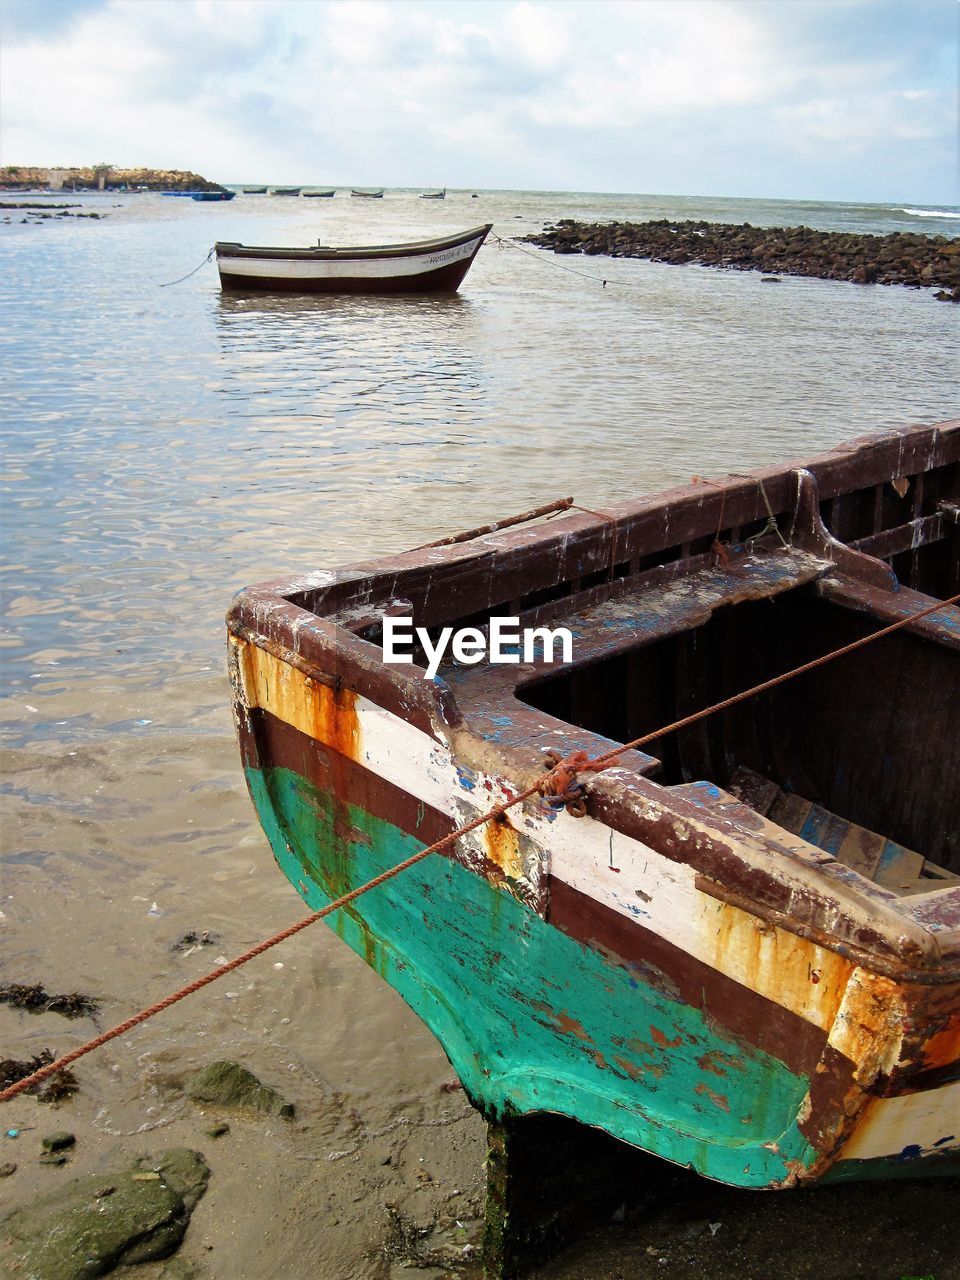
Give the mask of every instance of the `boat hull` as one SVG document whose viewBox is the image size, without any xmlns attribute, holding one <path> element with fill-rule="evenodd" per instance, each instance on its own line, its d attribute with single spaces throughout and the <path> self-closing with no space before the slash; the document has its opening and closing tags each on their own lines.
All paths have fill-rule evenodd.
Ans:
<svg viewBox="0 0 960 1280">
<path fill-rule="evenodd" d="M 420 252 L 406 252 L 401 245 L 388 250 L 294 251 L 245 249 L 240 246 L 217 245 L 217 261 L 222 288 L 227 291 L 351 294 L 452 293 L 458 289 L 485 239 L 488 228 L 480 228 L 464 239 L 454 242 L 441 242 Z"/>
<path fill-rule="evenodd" d="M 591 820 L 560 816 L 524 824 L 526 852 L 516 829 L 507 824 L 494 853 L 504 865 L 500 886 L 453 858 L 433 857 L 332 917 L 334 931 L 403 996 L 439 1039 L 472 1100 L 488 1118 L 548 1111 L 566 1115 L 717 1180 L 747 1188 L 784 1187 L 828 1172 L 818 1138 L 831 1127 L 846 1089 L 853 1093 L 867 1042 L 873 1055 L 886 1052 L 884 1011 L 917 1002 L 917 993 L 785 930 L 758 931 L 761 921 L 706 894 L 690 894 L 686 923 L 678 927 L 677 869 L 660 866 L 643 883 L 647 909 L 631 918 L 591 896 L 559 855 L 564 824 L 584 868 L 603 864 L 612 845 L 621 875 L 631 857 L 659 863 L 657 852 Z M 311 909 L 318 909 L 438 839 L 471 813 L 473 795 L 496 799 L 496 784 L 444 751 L 436 741 L 369 699 L 334 694 L 263 651 L 240 640 L 234 649 L 246 781 L 279 866 Z M 949 1123 L 960 1105 L 960 1082 L 950 1082 L 900 1099 L 877 1099 L 831 1172 L 836 1180 L 960 1172 L 960 1150 Z M 551 903 L 546 919 L 505 887 L 521 859 L 550 841 L 556 872 L 544 888 Z M 932 997 L 944 1008 L 957 1007 L 960 987 L 948 985 Z"/>
<path fill-rule="evenodd" d="M 921 893 L 909 909 L 819 851 L 737 807 L 718 812 L 705 783 L 660 787 L 636 772 L 644 757 L 592 785 L 585 817 L 529 800 L 329 917 L 329 925 L 404 998 L 438 1037 L 471 1098 L 489 1119 L 553 1111 L 720 1181 L 746 1188 L 788 1188 L 808 1181 L 960 1174 L 960 889 Z M 535 539 L 524 533 L 423 550 L 386 563 L 255 588 L 241 595 L 228 618 L 235 711 L 247 784 L 280 868 L 312 909 L 326 905 L 510 797 L 543 767 L 533 718 L 519 702 L 492 705 L 489 734 L 462 686 L 382 664 L 379 649 L 360 637 L 381 572 L 387 599 L 424 592 L 433 609 L 477 609 L 479 591 L 493 592 L 496 548 L 527 556 L 524 579 L 512 571 L 502 588 L 508 601 L 544 587 L 533 574 Z M 960 494 L 960 424 L 922 439 L 889 441 L 891 458 L 920 457 L 935 477 L 948 519 Z M 636 517 L 682 541 L 715 536 L 718 512 L 697 493 L 683 491 L 655 515 L 638 506 Z M 610 563 L 609 526 L 599 522 L 592 554 L 574 530 L 543 532 L 545 574 L 556 584 L 564 555 L 574 576 Z M 762 489 L 728 481 L 726 517 L 745 527 L 766 521 L 768 500 L 781 518 L 796 476 L 765 473 Z M 776 579 L 785 564 L 808 593 L 825 569 L 805 552 L 783 552 L 779 569 L 772 546 L 759 561 L 758 599 L 797 585 Z M 927 625 L 925 643 L 945 642 L 946 699 L 955 695 L 960 615 Z M 828 495 L 834 474 L 874 492 L 868 463 L 837 451 L 818 470 Z M 740 593 L 749 569 L 714 574 Z M 345 606 L 350 629 L 324 616 L 326 599 L 333 617 Z M 702 578 L 694 609 L 711 609 Z M 548 740 L 557 743 L 561 722 L 548 719 Z M 799 514 L 791 537 L 804 541 Z M 893 546 L 891 532 L 868 535 Z"/>
</svg>

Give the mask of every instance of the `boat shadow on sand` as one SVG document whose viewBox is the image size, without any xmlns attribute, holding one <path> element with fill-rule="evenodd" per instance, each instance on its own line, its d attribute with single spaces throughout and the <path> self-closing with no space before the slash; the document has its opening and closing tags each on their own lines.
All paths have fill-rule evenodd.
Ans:
<svg viewBox="0 0 960 1280">
<path fill-rule="evenodd" d="M 904 1160 L 901 1179 L 798 1189 L 787 1195 L 769 1195 L 722 1185 L 630 1148 L 595 1130 L 585 1130 L 557 1117 L 535 1117 L 518 1123 L 529 1128 L 521 1142 L 522 1168 L 516 1169 L 529 1210 L 523 1220 L 524 1239 L 513 1259 L 515 1273 L 536 1280 L 609 1280 L 628 1275 L 633 1280 L 667 1274 L 674 1280 L 743 1280 L 747 1277 L 815 1277 L 819 1280 L 853 1280 L 860 1276 L 954 1279 L 960 1274 L 948 1208 L 958 1193 L 955 1179 L 923 1180 L 910 1177 L 912 1161 Z M 571 1192 L 578 1211 L 564 1219 L 558 1206 L 570 1205 Z M 875 1271 L 866 1259 L 878 1259 Z"/>
</svg>

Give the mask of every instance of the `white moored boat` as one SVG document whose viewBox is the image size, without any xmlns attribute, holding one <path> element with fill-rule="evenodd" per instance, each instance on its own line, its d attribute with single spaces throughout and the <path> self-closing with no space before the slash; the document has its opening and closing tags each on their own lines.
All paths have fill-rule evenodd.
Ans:
<svg viewBox="0 0 960 1280">
<path fill-rule="evenodd" d="M 455 292 L 492 227 L 490 223 L 454 235 L 411 243 L 374 246 L 294 248 L 259 247 L 219 242 L 214 247 L 223 290 L 346 293 Z"/>
</svg>

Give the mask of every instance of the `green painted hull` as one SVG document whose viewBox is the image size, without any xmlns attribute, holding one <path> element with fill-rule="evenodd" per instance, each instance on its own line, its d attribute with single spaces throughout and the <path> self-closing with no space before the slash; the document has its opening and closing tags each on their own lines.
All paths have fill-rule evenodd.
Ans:
<svg viewBox="0 0 960 1280">
<path fill-rule="evenodd" d="M 723 1182 L 744 1187 L 768 1187 L 789 1180 L 818 1157 L 796 1126 L 809 1083 L 774 1057 L 733 1038 L 698 1009 L 647 984 L 596 949 L 573 940 L 512 897 L 451 860 L 436 855 L 333 915 L 327 923 L 399 993 L 436 1035 L 472 1099 L 488 1117 L 553 1111 L 602 1129 L 627 1142 Z M 423 844 L 385 821 L 353 806 L 338 805 L 295 772 L 279 768 L 247 770 L 249 787 L 280 866 L 311 908 L 316 909 L 416 852 Z"/>
</svg>

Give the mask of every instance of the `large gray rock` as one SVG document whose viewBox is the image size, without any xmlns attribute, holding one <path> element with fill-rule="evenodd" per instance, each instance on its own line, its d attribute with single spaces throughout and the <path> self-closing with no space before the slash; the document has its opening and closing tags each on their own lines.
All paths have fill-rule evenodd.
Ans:
<svg viewBox="0 0 960 1280">
<path fill-rule="evenodd" d="M 262 1084 L 256 1076 L 236 1062 L 226 1060 L 212 1063 L 190 1078 L 186 1085 L 186 1094 L 196 1101 L 231 1106 L 252 1108 L 268 1114 L 289 1118 L 294 1115 L 294 1107 L 273 1089 Z"/>
<path fill-rule="evenodd" d="M 145 1157 L 118 1172 L 80 1176 L 0 1221 L 0 1273 L 15 1275 L 21 1280 L 79 1280 L 104 1275 L 119 1265 L 141 1263 L 170 1256 L 181 1243 L 193 1208 L 206 1188 L 209 1170 L 201 1153 L 182 1148 L 167 1150 L 156 1160 Z"/>
</svg>

